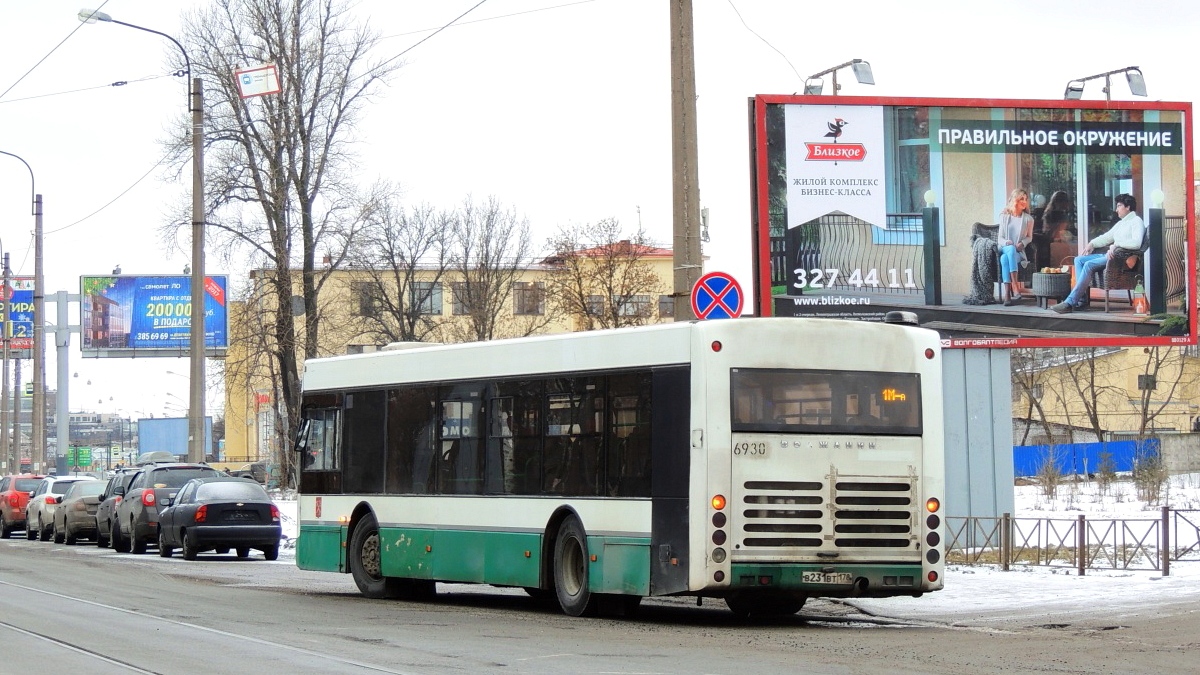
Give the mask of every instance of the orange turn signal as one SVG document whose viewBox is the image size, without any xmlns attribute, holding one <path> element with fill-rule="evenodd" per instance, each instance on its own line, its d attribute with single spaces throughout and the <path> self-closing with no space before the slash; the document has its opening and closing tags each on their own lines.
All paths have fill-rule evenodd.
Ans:
<svg viewBox="0 0 1200 675">
<path fill-rule="evenodd" d="M 711 501 L 713 508 L 719 511 L 724 509 L 726 505 L 726 500 L 724 496 L 718 494 L 713 497 Z"/>
<path fill-rule="evenodd" d="M 926 508 L 930 513 L 934 513 L 938 511 L 940 507 L 940 501 L 936 498 L 931 497 L 927 500 L 926 504 Z"/>
</svg>

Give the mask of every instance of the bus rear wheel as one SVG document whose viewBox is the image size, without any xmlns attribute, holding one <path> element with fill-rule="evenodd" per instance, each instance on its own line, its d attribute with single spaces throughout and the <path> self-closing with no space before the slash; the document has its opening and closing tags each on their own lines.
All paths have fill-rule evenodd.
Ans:
<svg viewBox="0 0 1200 675">
<path fill-rule="evenodd" d="M 381 569 L 381 547 L 377 519 L 373 514 L 369 513 L 363 517 L 355 528 L 351 540 L 349 555 L 349 564 L 352 576 L 361 593 L 368 598 L 383 599 L 398 597 L 402 589 L 401 580 L 383 576 Z"/>
<path fill-rule="evenodd" d="M 597 597 L 588 590 L 588 551 L 585 531 L 577 516 L 569 516 L 561 525 L 556 539 L 554 559 L 554 570 L 555 588 L 559 603 L 564 613 L 573 616 L 591 615 L 596 611 Z"/>
</svg>

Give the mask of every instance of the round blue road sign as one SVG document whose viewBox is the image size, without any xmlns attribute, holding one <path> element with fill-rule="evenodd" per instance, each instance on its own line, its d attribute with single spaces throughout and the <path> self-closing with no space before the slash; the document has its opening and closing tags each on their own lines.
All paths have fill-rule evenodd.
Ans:
<svg viewBox="0 0 1200 675">
<path fill-rule="evenodd" d="M 735 318 L 741 315 L 744 304 L 745 296 L 738 282 L 729 274 L 722 272 L 711 272 L 701 277 L 694 286 L 691 293 L 691 304 L 694 315 L 699 319 L 714 319 Z"/>
</svg>

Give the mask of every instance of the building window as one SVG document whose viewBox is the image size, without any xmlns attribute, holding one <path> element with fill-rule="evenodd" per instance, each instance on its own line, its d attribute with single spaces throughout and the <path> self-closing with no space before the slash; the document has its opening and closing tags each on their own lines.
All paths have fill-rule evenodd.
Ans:
<svg viewBox="0 0 1200 675">
<path fill-rule="evenodd" d="M 513 286 L 514 308 L 514 315 L 543 315 L 545 311 L 544 302 L 544 284 L 540 282 L 514 282 Z"/>
<path fill-rule="evenodd" d="M 674 317 L 674 298 L 669 295 L 660 295 L 658 302 L 658 310 L 660 318 L 670 318 Z"/>
<path fill-rule="evenodd" d="M 470 314 L 470 308 L 467 299 L 467 288 L 465 282 L 451 282 L 450 286 L 452 298 L 452 314 L 461 316 Z"/>
<path fill-rule="evenodd" d="M 373 316 L 378 314 L 380 309 L 381 304 L 378 297 L 378 288 L 375 284 L 364 282 L 352 283 L 352 294 L 356 302 L 358 316 Z"/>
<path fill-rule="evenodd" d="M 585 310 L 588 316 L 601 316 L 604 311 L 604 303 L 603 296 L 599 295 L 587 295 Z"/>
<path fill-rule="evenodd" d="M 627 295 L 625 296 L 613 296 L 613 302 L 619 316 L 628 317 L 649 317 L 651 314 L 651 296 L 645 295 Z"/>
<path fill-rule="evenodd" d="M 418 282 L 411 283 L 410 292 L 410 302 L 412 307 L 416 308 L 419 313 L 425 315 L 442 315 L 442 285 L 438 282 Z"/>
</svg>

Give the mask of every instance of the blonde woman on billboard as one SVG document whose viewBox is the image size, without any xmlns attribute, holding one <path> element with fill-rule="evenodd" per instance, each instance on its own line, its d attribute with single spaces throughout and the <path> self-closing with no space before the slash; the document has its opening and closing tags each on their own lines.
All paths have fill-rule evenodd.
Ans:
<svg viewBox="0 0 1200 675">
<path fill-rule="evenodd" d="M 1024 189 L 1018 188 L 1011 192 L 1005 209 L 1000 212 L 997 242 L 1000 248 L 1001 279 L 1006 281 L 1001 283 L 1001 298 L 1005 305 L 1010 305 L 1015 301 L 1022 299 L 1024 290 L 1018 278 L 1018 271 L 1029 264 L 1024 250 L 1032 241 L 1034 220 L 1028 212 L 1029 202 L 1028 194 Z"/>
</svg>

